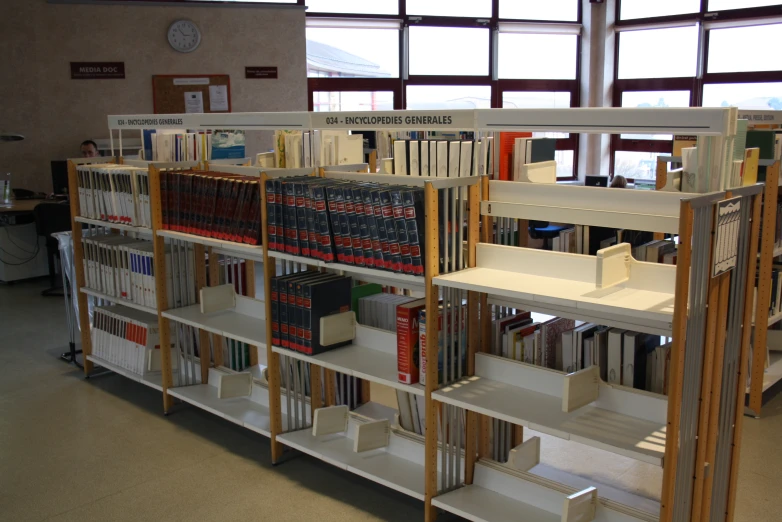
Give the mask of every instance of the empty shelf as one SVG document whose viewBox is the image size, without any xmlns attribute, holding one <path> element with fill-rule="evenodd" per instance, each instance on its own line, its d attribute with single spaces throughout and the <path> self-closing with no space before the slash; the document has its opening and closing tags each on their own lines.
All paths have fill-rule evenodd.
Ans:
<svg viewBox="0 0 782 522">
<path fill-rule="evenodd" d="M 433 505 L 446 511 L 475 522 L 508 522 L 512 521 L 561 522 L 561 516 L 544 510 L 476 485 L 469 485 L 435 497 L 432 501 Z"/>
<path fill-rule="evenodd" d="M 168 230 L 157 230 L 158 236 L 175 239 L 219 249 L 225 253 L 246 259 L 261 261 L 263 260 L 263 251 L 261 245 L 251 245 L 190 234 Z"/>
<path fill-rule="evenodd" d="M 160 391 L 162 391 L 162 378 L 160 372 L 151 372 L 144 375 L 139 374 L 108 362 L 102 358 L 92 355 L 88 355 L 86 358 L 97 365 L 110 370 L 125 377 Z"/>
<path fill-rule="evenodd" d="M 265 321 L 263 318 L 242 314 L 233 309 L 204 314 L 200 310 L 200 305 L 193 305 L 185 307 L 169 310 L 162 312 L 163 317 L 217 334 L 235 340 L 257 346 L 266 346 L 266 339 Z"/>
</svg>

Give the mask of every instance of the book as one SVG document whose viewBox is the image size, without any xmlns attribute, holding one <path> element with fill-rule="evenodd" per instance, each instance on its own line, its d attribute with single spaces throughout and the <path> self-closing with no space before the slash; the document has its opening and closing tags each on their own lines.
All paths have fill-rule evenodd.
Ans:
<svg viewBox="0 0 782 522">
<path fill-rule="evenodd" d="M 420 311 L 425 310 L 426 302 L 423 298 L 396 306 L 397 359 L 399 383 L 412 384 L 419 382 L 420 369 L 418 365 L 420 350 L 420 327 L 418 322 Z"/>
<path fill-rule="evenodd" d="M 745 152 L 741 177 L 741 181 L 740 185 L 745 186 L 756 184 L 758 180 L 758 174 L 760 154 L 760 148 L 747 148 Z"/>
<path fill-rule="evenodd" d="M 626 331 L 618 328 L 613 328 L 609 330 L 608 336 L 607 359 L 607 377 L 606 381 L 610 384 L 622 384 L 623 376 L 623 336 Z"/>
<path fill-rule="evenodd" d="M 152 314 L 136 310 L 119 305 L 96 306 L 93 311 L 93 324 L 90 331 L 93 355 L 122 368 L 138 375 L 143 375 L 147 373 L 147 363 L 151 351 L 160 349 L 160 342 L 157 316 Z"/>
<path fill-rule="evenodd" d="M 460 163 L 461 149 L 459 141 L 449 141 L 448 156 L 448 177 L 453 178 L 459 177 L 460 173 Z"/>
<path fill-rule="evenodd" d="M 498 177 L 496 179 L 508 181 L 513 180 L 513 156 L 516 138 L 525 138 L 533 136 L 528 132 L 500 132 L 499 141 Z"/>
<path fill-rule="evenodd" d="M 525 153 L 526 164 L 531 164 L 543 162 L 554 161 L 555 159 L 556 145 L 556 139 L 552 138 L 541 138 L 529 138 L 526 143 L 526 155 Z"/>
<path fill-rule="evenodd" d="M 554 318 L 545 322 L 540 326 L 542 342 L 544 346 L 544 359 L 542 365 L 548 368 L 553 369 L 563 370 L 562 361 L 562 332 L 575 328 L 575 320 L 564 318 Z"/>
<path fill-rule="evenodd" d="M 394 157 L 394 175 L 407 175 L 407 165 L 406 142 L 402 140 L 398 140 L 393 143 Z"/>
</svg>

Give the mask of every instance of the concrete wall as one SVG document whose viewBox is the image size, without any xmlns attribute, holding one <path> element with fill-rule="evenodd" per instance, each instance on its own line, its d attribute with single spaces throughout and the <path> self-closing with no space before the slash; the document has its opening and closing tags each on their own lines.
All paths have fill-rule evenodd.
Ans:
<svg viewBox="0 0 782 522">
<path fill-rule="evenodd" d="M 84 139 L 107 138 L 106 115 L 153 113 L 151 77 L 156 74 L 229 74 L 231 79 L 231 98 L 233 112 L 307 110 L 305 17 L 303 9 L 270 9 L 250 7 L 182 7 L 50 4 L 43 0 L 1 0 L 0 8 L 0 131 L 22 133 L 26 141 L 0 144 L 0 174 L 12 173 L 14 186 L 43 191 L 51 191 L 50 160 L 77 156 L 79 143 Z M 70 61 L 125 61 L 126 76 L 125 80 L 70 80 Z M 181 18 L 193 20 L 202 31 L 202 43 L 196 51 L 188 54 L 178 53 L 167 44 L 166 32 L 170 22 Z M 244 69 L 248 65 L 279 67 L 279 78 L 275 80 L 245 80 Z M 271 147 L 268 133 L 249 133 L 248 154 Z"/>
</svg>

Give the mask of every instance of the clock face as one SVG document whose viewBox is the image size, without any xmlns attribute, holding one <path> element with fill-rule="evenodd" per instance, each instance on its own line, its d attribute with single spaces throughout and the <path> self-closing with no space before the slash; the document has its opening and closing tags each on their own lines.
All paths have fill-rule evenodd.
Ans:
<svg viewBox="0 0 782 522">
<path fill-rule="evenodd" d="M 178 20 L 171 24 L 168 30 L 168 40 L 173 49 L 180 52 L 192 52 L 199 46 L 201 39 L 201 35 L 199 29 L 192 21 L 186 20 Z"/>
</svg>

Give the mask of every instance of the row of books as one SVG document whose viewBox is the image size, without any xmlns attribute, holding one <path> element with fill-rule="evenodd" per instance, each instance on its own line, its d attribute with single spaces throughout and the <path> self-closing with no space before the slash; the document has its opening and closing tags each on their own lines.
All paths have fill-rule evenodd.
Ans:
<svg viewBox="0 0 782 522">
<path fill-rule="evenodd" d="M 408 431 L 421 435 L 425 435 L 425 397 L 401 390 L 396 390 L 399 415 L 399 423 L 402 428 Z"/>
<path fill-rule="evenodd" d="M 484 138 L 478 141 L 442 140 L 396 140 L 393 144 L 393 162 L 384 160 L 381 164 L 382 172 L 390 174 L 431 177 L 465 177 L 473 175 L 484 175 L 487 171 L 493 138 Z M 392 166 L 392 170 L 388 170 L 388 163 Z"/>
<path fill-rule="evenodd" d="M 652 233 L 611 229 L 600 227 L 586 227 L 577 226 L 560 231 L 558 236 L 552 239 L 552 251 L 595 255 L 598 250 L 623 242 L 630 243 L 632 256 L 639 261 L 669 264 L 675 265 L 677 260 L 677 245 L 672 239 L 658 240 L 650 239 L 653 235 Z"/>
<path fill-rule="evenodd" d="M 422 188 L 354 182 L 320 178 L 303 177 L 266 180 L 267 223 L 269 240 L 269 249 L 330 262 L 384 269 L 400 273 L 423 275 L 422 253 L 425 246 L 424 201 Z"/>
<path fill-rule="evenodd" d="M 333 343 L 324 343 L 325 332 L 321 332 L 321 318 L 351 310 L 351 293 L 352 279 L 349 277 L 310 271 L 271 278 L 271 288 L 272 344 L 310 355 L 315 355 L 351 343 L 347 341 Z"/>
<path fill-rule="evenodd" d="M 364 162 L 364 149 L 363 134 L 351 134 L 347 131 L 341 130 L 319 130 L 313 131 L 277 130 L 274 136 L 274 168 L 294 168 L 345 165 L 359 164 Z"/>
<path fill-rule="evenodd" d="M 495 354 L 529 364 L 570 373 L 592 366 L 598 366 L 601 379 L 610 384 L 616 384 L 666 395 L 670 358 L 670 344 L 663 344 L 658 336 L 588 323 L 576 324 L 574 320 L 563 318 L 553 318 L 541 323 L 534 322 L 529 311 L 493 320 L 492 341 Z"/>
<path fill-rule="evenodd" d="M 126 301 L 153 308 L 157 306 L 157 295 L 152 242 L 115 234 L 82 238 L 84 275 L 86 287 L 121 301 Z M 176 261 L 182 272 L 186 274 L 186 281 L 194 281 L 194 266 L 192 246 L 180 250 L 175 260 L 171 248 L 166 246 L 166 284 L 169 308 L 182 306 L 181 301 L 173 294 L 172 262 Z M 190 302 L 195 302 L 195 286 L 189 283 L 187 290 Z"/>
<path fill-rule="evenodd" d="M 163 229 L 230 241 L 256 245 L 260 244 L 261 224 L 261 209 L 259 181 L 256 177 L 217 172 L 163 171 L 161 177 L 162 224 Z"/>
<path fill-rule="evenodd" d="M 141 227 L 151 227 L 150 197 L 148 169 L 119 165 L 77 165 L 77 177 L 80 212 L 81 217 Z"/>
<path fill-rule="evenodd" d="M 513 160 L 513 180 L 517 181 L 537 183 L 556 183 L 556 163 L 555 159 L 556 147 L 556 139 L 548 138 L 516 137 L 514 141 Z"/>
<path fill-rule="evenodd" d="M 768 317 L 771 317 L 782 313 L 782 265 L 774 263 L 771 274 L 771 298 Z"/>
<path fill-rule="evenodd" d="M 117 305 L 95 307 L 91 332 L 92 354 L 110 363 L 140 375 L 145 374 L 149 351 L 160 348 L 158 320 L 155 315 Z"/>
<path fill-rule="evenodd" d="M 246 139 L 244 131 L 225 130 L 189 131 L 185 129 L 157 129 L 157 130 L 143 130 L 143 147 L 139 154 L 141 158 L 149 161 L 166 162 L 191 161 L 207 161 L 215 159 L 245 158 L 245 149 Z"/>
<path fill-rule="evenodd" d="M 388 331 L 396 331 L 397 325 L 397 306 L 417 300 L 415 298 L 408 296 L 380 292 L 375 294 L 358 299 L 358 308 L 359 312 L 356 320 L 363 325 Z"/>
<path fill-rule="evenodd" d="M 441 141 L 475 141 L 475 133 L 471 131 L 384 131 L 375 131 L 374 135 L 378 158 L 382 159 L 394 157 L 394 142 L 398 140 Z"/>
</svg>

